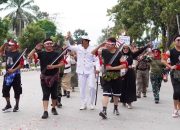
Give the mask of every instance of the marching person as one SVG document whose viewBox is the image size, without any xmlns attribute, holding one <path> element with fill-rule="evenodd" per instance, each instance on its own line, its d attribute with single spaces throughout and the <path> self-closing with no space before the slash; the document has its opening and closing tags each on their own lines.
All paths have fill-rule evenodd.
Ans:
<svg viewBox="0 0 180 130">
<path fill-rule="evenodd" d="M 92 54 L 97 54 L 97 53 L 102 56 L 104 62 L 105 70 L 106 71 L 103 75 L 103 81 L 104 79 L 103 88 L 103 96 L 102 103 L 103 107 L 101 112 L 98 114 L 104 119 L 108 118 L 107 117 L 107 108 L 109 100 L 109 96 L 113 95 L 114 103 L 114 114 L 119 115 L 118 107 L 118 103 L 119 97 L 121 94 L 121 87 L 120 70 L 127 67 L 127 65 L 126 64 L 122 64 L 121 53 L 119 52 L 115 58 L 113 63 L 110 66 L 109 63 L 113 57 L 116 53 L 117 50 L 116 45 L 116 39 L 112 37 L 110 38 L 108 38 L 107 42 L 100 45 L 95 49 L 92 52 Z M 105 45 L 106 45 L 106 50 L 104 47 L 103 49 L 101 48 Z"/>
<path fill-rule="evenodd" d="M 143 97 L 146 97 L 147 90 L 149 82 L 149 78 L 150 62 L 149 64 L 150 60 L 150 59 L 148 55 L 148 52 L 144 53 L 146 54 L 140 54 L 142 55 L 138 56 L 137 60 L 138 62 L 136 68 L 136 78 L 137 94 L 137 98 L 141 98 L 141 92 L 143 95 Z"/>
<path fill-rule="evenodd" d="M 128 69 L 126 70 L 126 74 L 123 76 L 122 81 L 123 86 L 122 89 L 122 93 L 120 97 L 120 101 L 126 106 L 127 103 L 127 109 L 132 109 L 132 102 L 136 101 L 137 100 L 136 93 L 136 76 L 134 68 L 132 67 L 133 61 L 133 59 L 136 59 L 137 57 L 138 56 L 151 45 L 151 43 L 147 43 L 149 44 L 144 47 L 138 50 L 139 51 L 132 52 L 130 46 L 128 44 L 124 44 L 121 52 L 123 57 L 125 57 L 127 59 L 128 65 Z"/>
<path fill-rule="evenodd" d="M 93 64 L 96 59 L 94 55 L 92 54 L 91 53 L 93 49 L 91 45 L 90 47 L 90 40 L 88 36 L 82 36 L 82 43 L 78 45 L 74 46 L 70 44 L 68 40 L 67 41 L 69 48 L 71 51 L 75 51 L 77 55 L 77 65 L 76 72 L 78 75 L 78 86 L 80 90 L 80 97 L 81 103 L 80 110 L 84 110 L 88 107 L 86 106 L 89 104 L 91 110 L 95 109 L 94 108 L 94 102 L 96 89 L 95 88 L 94 79 L 95 75 L 94 70 L 94 64 Z M 90 93 L 90 97 L 87 97 L 86 94 L 86 86 L 87 86 L 90 88 L 89 93 Z M 67 39 L 69 38 L 69 34 L 66 38 Z M 88 102 L 88 98 L 90 102 L 88 103 Z"/>
<path fill-rule="evenodd" d="M 165 67 L 165 66 L 161 61 L 161 51 L 158 49 L 153 49 L 152 52 L 152 54 L 150 62 L 150 79 L 152 87 L 154 99 L 155 103 L 158 104 L 160 99 L 160 94 L 159 96 L 160 92 L 161 85 L 163 78 L 163 71 Z"/>
<path fill-rule="evenodd" d="M 170 75 L 173 88 L 173 94 L 174 106 L 174 110 L 172 114 L 172 118 L 173 117 L 175 118 L 180 116 L 178 112 L 180 109 L 180 35 L 177 35 L 174 39 L 175 45 L 176 46 L 172 49 L 166 52 L 166 56 L 163 57 L 162 61 L 167 67 L 171 69 L 171 71 Z M 170 63 L 169 65 L 167 61 L 169 57 L 170 59 Z"/>
<path fill-rule="evenodd" d="M 10 97 L 10 91 L 12 85 L 14 92 L 14 97 L 16 101 L 16 103 L 13 109 L 13 112 L 17 112 L 19 109 L 19 105 L 20 95 L 22 94 L 21 79 L 20 68 L 23 67 L 24 63 L 23 58 L 21 58 L 20 57 L 20 54 L 18 50 L 18 44 L 17 42 L 13 40 L 9 40 L 7 43 L 3 44 L 0 48 L 0 52 L 1 52 L 5 51 L 6 61 L 6 74 L 4 76 L 3 88 L 2 89 L 3 96 L 6 100 L 7 104 L 6 104 L 5 108 L 2 109 L 3 112 L 5 112 L 9 111 L 12 107 L 11 108 Z M 18 62 L 19 57 L 20 59 L 19 61 Z"/>
<path fill-rule="evenodd" d="M 51 94 L 52 103 L 52 107 L 51 111 L 53 114 L 54 115 L 58 115 L 58 114 L 55 107 L 56 107 L 57 101 L 57 90 L 59 77 L 59 67 L 64 66 L 63 60 L 61 60 L 63 57 L 61 56 L 53 65 L 52 63 L 59 55 L 59 53 L 54 51 L 53 47 L 53 43 L 52 39 L 48 39 L 50 38 L 44 40 L 43 45 L 41 43 L 37 44 L 35 48 L 30 52 L 28 56 L 29 58 L 33 58 L 33 54 L 36 52 L 37 52 L 38 58 L 40 61 L 41 73 L 40 77 L 41 81 L 41 85 L 43 94 L 43 104 L 44 112 L 42 116 L 42 119 L 44 119 L 48 118 L 48 108 L 49 98 Z M 42 47 L 44 46 L 45 50 L 43 51 L 42 52 Z M 60 59 L 61 61 L 60 63 Z"/>
<path fill-rule="evenodd" d="M 70 98 L 70 94 L 72 86 L 71 85 L 71 76 L 72 78 L 71 70 L 71 64 L 74 64 L 75 62 L 76 61 L 72 59 L 70 53 L 70 51 L 69 51 L 64 55 L 64 59 L 66 62 L 64 69 L 64 73 L 62 78 L 61 85 L 65 93 L 64 93 L 67 98 Z"/>
</svg>

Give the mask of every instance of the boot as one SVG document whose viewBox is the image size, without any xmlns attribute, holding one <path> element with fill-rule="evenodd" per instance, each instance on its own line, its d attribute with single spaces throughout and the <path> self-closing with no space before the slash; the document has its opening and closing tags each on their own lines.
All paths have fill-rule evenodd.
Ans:
<svg viewBox="0 0 180 130">
<path fill-rule="evenodd" d="M 114 109 L 113 113 L 117 115 L 119 115 L 120 114 L 118 110 L 119 109 Z"/>
<path fill-rule="evenodd" d="M 59 96 L 58 95 L 57 102 L 57 107 L 60 108 L 62 107 L 61 101 L 61 97 Z"/>
<path fill-rule="evenodd" d="M 67 91 L 66 94 L 67 98 L 70 98 L 70 91 Z"/>
<path fill-rule="evenodd" d="M 62 96 L 67 96 L 67 91 L 66 90 L 62 91 L 64 92 L 64 95 Z"/>
</svg>

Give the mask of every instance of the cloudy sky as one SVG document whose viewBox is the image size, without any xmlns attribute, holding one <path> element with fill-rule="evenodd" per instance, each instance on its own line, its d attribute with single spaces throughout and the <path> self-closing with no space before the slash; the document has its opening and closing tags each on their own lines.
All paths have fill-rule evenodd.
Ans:
<svg viewBox="0 0 180 130">
<path fill-rule="evenodd" d="M 93 43 L 96 44 L 96 42 L 99 36 L 101 36 L 101 31 L 102 29 L 107 27 L 108 26 L 112 26 L 112 22 L 109 22 L 109 17 L 106 16 L 107 12 L 107 9 L 112 7 L 113 6 L 117 3 L 117 0 L 34 0 L 35 4 L 39 6 L 41 11 L 45 11 L 52 15 L 53 16 L 55 22 L 58 26 L 58 30 L 64 34 L 65 35 L 67 31 L 69 31 L 73 32 L 77 29 L 83 29 L 88 33 L 90 38 L 91 38 Z"/>
<path fill-rule="evenodd" d="M 113 23 L 109 21 L 109 17 L 105 15 L 107 15 L 107 9 L 111 9 L 114 5 L 116 5 L 118 0 L 34 0 L 34 4 L 35 4 L 39 6 L 41 11 L 43 11 L 48 12 L 53 19 L 56 24 L 58 28 L 58 32 L 62 32 L 64 36 L 69 31 L 73 32 L 77 29 L 82 29 L 86 31 L 88 33 L 92 43 L 96 45 L 98 38 L 102 35 L 101 30 L 109 26 L 113 26 Z M 6 12 L 0 11 L 0 16 L 3 17 L 8 13 L 8 11 Z"/>
</svg>

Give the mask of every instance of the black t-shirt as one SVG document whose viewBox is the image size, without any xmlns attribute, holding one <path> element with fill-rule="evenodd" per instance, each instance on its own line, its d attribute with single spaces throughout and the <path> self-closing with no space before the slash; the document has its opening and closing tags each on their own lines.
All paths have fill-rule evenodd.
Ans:
<svg viewBox="0 0 180 130">
<path fill-rule="evenodd" d="M 18 59 L 20 55 L 21 54 L 17 51 L 13 52 L 7 51 L 5 52 L 6 58 L 6 70 L 10 69 L 15 63 Z M 15 68 L 20 64 L 20 60 L 15 66 L 14 68 Z"/>
<path fill-rule="evenodd" d="M 56 74 L 59 70 L 59 68 L 52 69 L 50 70 L 46 69 L 47 65 L 50 65 L 59 55 L 59 53 L 57 52 L 53 52 L 55 51 L 49 52 L 44 51 L 36 53 L 38 54 L 38 58 L 40 59 L 41 72 L 46 75 L 48 76 Z M 59 63 L 62 58 L 61 56 L 53 65 L 59 64 Z"/>
<path fill-rule="evenodd" d="M 115 53 L 112 53 L 107 50 L 108 49 L 103 49 L 102 52 L 102 56 L 104 63 L 105 67 L 108 63 L 109 65 L 109 63 L 111 59 Z M 111 65 L 113 67 L 121 65 L 120 64 L 120 59 L 122 55 L 120 54 L 122 53 L 119 53 Z M 112 70 L 115 71 L 120 71 L 118 70 Z"/>
<path fill-rule="evenodd" d="M 174 48 L 170 50 L 170 59 L 171 65 L 173 65 L 180 64 L 180 52 L 178 51 Z"/>
</svg>

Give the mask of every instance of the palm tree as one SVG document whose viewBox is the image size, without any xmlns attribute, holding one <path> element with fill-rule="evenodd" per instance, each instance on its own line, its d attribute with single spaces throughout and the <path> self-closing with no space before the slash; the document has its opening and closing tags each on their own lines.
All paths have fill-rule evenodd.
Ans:
<svg viewBox="0 0 180 130">
<path fill-rule="evenodd" d="M 5 3 L 8 1 L 6 0 L 0 0 L 0 4 Z"/>
<path fill-rule="evenodd" d="M 31 5 L 35 2 L 32 0 L 8 0 L 7 3 L 2 4 L 4 5 L 4 7 L 0 9 L 2 10 L 6 10 L 11 12 L 9 13 L 5 16 L 5 17 L 9 18 L 12 22 L 12 28 L 14 32 L 15 30 L 16 36 L 22 35 L 21 34 L 22 30 L 26 24 L 27 26 L 27 24 L 32 22 L 36 20 L 37 20 L 34 13 L 36 13 L 38 7 L 39 10 L 39 7 L 35 5 Z"/>
</svg>

